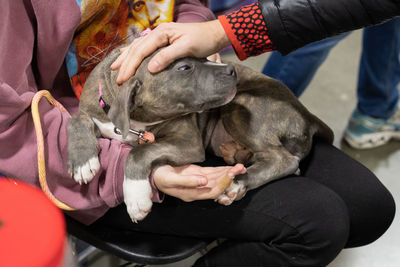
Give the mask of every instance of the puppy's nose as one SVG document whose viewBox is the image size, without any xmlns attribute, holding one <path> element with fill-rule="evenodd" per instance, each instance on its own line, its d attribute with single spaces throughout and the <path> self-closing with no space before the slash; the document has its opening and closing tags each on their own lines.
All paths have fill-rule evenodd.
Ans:
<svg viewBox="0 0 400 267">
<path fill-rule="evenodd" d="M 230 76 L 236 76 L 236 73 L 234 67 L 232 65 L 228 65 L 226 69 L 226 74 Z"/>
</svg>

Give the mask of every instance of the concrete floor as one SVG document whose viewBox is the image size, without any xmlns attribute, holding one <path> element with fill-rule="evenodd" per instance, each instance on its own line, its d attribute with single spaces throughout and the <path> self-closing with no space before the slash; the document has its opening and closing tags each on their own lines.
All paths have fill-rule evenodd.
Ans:
<svg viewBox="0 0 400 267">
<path fill-rule="evenodd" d="M 400 203 L 400 142 L 391 142 L 387 145 L 373 149 L 361 151 L 352 149 L 341 142 L 343 131 L 356 104 L 356 89 L 361 41 L 361 31 L 356 31 L 334 48 L 328 58 L 320 69 L 309 87 L 300 99 L 307 108 L 327 123 L 335 131 L 335 145 L 365 165 L 377 175 L 380 179 L 391 191 L 397 203 Z M 400 219 L 397 215 L 391 227 L 379 240 L 370 245 L 359 248 L 343 250 L 340 254 L 328 267 L 395 267 L 400 266 Z M 265 54 L 260 56 L 242 62 L 259 71 L 269 55 Z M 168 267 L 183 267 L 190 266 L 196 256 L 182 262 L 161 266 Z M 89 266 L 115 266 L 115 260 L 99 260 Z M 231 60 L 236 60 L 235 54 L 226 54 L 222 57 Z"/>
</svg>

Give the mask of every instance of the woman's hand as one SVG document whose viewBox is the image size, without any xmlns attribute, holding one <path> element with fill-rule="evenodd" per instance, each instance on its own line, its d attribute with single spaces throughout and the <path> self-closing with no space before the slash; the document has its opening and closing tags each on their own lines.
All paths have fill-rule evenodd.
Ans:
<svg viewBox="0 0 400 267">
<path fill-rule="evenodd" d="M 237 175 L 246 173 L 246 168 L 241 164 L 237 164 L 234 166 L 212 167 L 202 167 L 195 165 L 188 165 L 180 167 L 173 167 L 169 165 L 164 165 L 154 169 L 153 174 L 154 182 L 159 190 L 167 194 L 181 199 L 184 201 L 188 202 L 196 200 L 215 199 L 222 193 L 234 178 Z"/>
<path fill-rule="evenodd" d="M 146 35 L 135 39 L 129 46 L 121 50 L 121 54 L 110 67 L 114 70 L 120 68 L 117 79 L 117 83 L 121 84 L 133 76 L 144 58 L 150 55 L 159 48 L 166 46 L 158 52 L 150 61 L 148 65 L 148 70 L 153 73 L 161 71 L 176 59 L 188 56 L 203 58 L 207 57 L 219 51 L 230 44 L 230 42 L 222 26 L 218 20 L 199 23 L 163 23 Z"/>
</svg>

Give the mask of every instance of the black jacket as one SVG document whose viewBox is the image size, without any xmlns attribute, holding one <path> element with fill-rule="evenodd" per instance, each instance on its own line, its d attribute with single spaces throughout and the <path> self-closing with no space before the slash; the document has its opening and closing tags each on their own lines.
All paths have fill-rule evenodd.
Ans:
<svg viewBox="0 0 400 267">
<path fill-rule="evenodd" d="M 334 35 L 344 32 L 376 24 L 380 23 L 396 16 L 400 16 L 400 0 L 258 0 L 268 30 L 269 36 L 275 46 L 282 54 L 286 54 L 309 43 Z"/>
</svg>

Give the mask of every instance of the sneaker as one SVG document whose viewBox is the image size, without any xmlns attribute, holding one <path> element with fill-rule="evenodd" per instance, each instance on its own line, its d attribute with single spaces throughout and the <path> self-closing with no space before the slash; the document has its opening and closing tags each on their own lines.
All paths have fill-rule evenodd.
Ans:
<svg viewBox="0 0 400 267">
<path fill-rule="evenodd" d="M 383 145 L 387 143 L 392 139 L 400 139 L 400 111 L 398 108 L 395 113 L 388 120 L 374 118 L 364 114 L 357 110 L 354 111 L 345 130 L 344 135 L 344 139 L 348 144 L 354 148 L 359 149 L 365 149 L 377 147 Z"/>
</svg>

